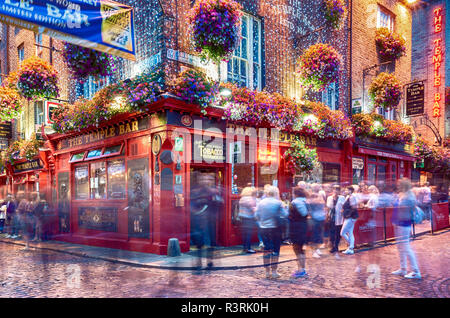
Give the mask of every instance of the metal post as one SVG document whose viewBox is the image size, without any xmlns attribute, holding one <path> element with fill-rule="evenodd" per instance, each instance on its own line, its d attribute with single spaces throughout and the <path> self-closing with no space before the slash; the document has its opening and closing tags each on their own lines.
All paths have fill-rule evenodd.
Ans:
<svg viewBox="0 0 450 318">
<path fill-rule="evenodd" d="M 384 243 L 387 244 L 387 234 L 386 219 L 386 208 L 384 208 L 383 211 L 384 231 Z"/>
</svg>

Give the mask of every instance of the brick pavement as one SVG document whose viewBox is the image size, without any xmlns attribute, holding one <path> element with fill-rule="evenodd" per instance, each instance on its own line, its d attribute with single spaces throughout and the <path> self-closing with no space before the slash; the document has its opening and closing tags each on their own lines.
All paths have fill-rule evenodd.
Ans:
<svg viewBox="0 0 450 318">
<path fill-rule="evenodd" d="M 349 256 L 343 255 L 339 260 L 327 255 L 319 259 L 311 258 L 308 250 L 307 268 L 309 273 L 308 277 L 301 279 L 293 279 L 289 276 L 296 268 L 295 262 L 280 263 L 279 270 L 281 278 L 274 280 L 264 279 L 264 269 L 260 267 L 253 267 L 205 272 L 201 275 L 188 271 L 179 271 L 145 267 L 137 267 L 98 259 L 82 257 L 48 250 L 36 249 L 24 252 L 21 245 L 0 243 L 0 297 L 111 297 L 196 298 L 200 297 L 235 298 L 260 297 L 264 298 L 343 297 L 450 297 L 450 279 L 450 244 L 450 229 L 434 235 L 424 235 L 411 242 L 416 252 L 424 279 L 417 281 L 394 276 L 389 273 L 398 267 L 398 259 L 397 246 L 394 244 Z M 376 264 L 380 270 L 379 282 L 370 280 L 371 273 L 367 272 L 369 264 Z M 283 246 L 282 253 L 288 254 L 291 250 L 291 246 Z M 361 271 L 354 272 L 359 264 Z M 75 276 L 79 277 L 79 281 L 73 281 Z M 252 258 L 258 256 L 248 255 Z"/>
</svg>

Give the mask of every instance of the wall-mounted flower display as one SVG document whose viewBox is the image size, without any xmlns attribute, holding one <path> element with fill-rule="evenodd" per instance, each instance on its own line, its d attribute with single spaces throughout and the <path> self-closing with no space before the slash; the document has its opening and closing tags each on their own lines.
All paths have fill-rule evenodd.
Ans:
<svg viewBox="0 0 450 318">
<path fill-rule="evenodd" d="M 22 105 L 20 101 L 20 96 L 16 89 L 5 86 L 0 86 L 0 122 L 5 121 L 9 121 L 18 117 L 18 116 L 22 111 Z"/>
<path fill-rule="evenodd" d="M 300 83 L 302 87 L 316 91 L 322 91 L 330 84 L 337 81 L 339 75 L 340 57 L 337 51 L 331 46 L 327 44 L 320 43 L 311 46 L 302 54 L 297 63 L 297 71 Z"/>
<path fill-rule="evenodd" d="M 380 56 L 384 60 L 396 60 L 401 57 L 406 55 L 406 42 L 404 38 L 397 34 L 391 31 L 387 28 L 378 28 L 376 31 L 375 39 L 377 50 Z"/>
<path fill-rule="evenodd" d="M 338 30 L 342 28 L 344 24 L 347 13 L 346 5 L 344 0 L 324 0 L 324 5 L 325 17 L 327 21 L 333 29 Z"/>
<path fill-rule="evenodd" d="M 47 99 L 59 97 L 59 89 L 57 85 L 57 72 L 50 64 L 36 56 L 32 56 L 22 62 L 17 73 L 17 88 L 19 93 L 28 100 L 32 100 L 38 98 L 42 98 Z"/>
<path fill-rule="evenodd" d="M 191 28 L 191 34 L 195 49 L 203 58 L 212 60 L 217 63 L 221 60 L 227 59 L 238 45 L 240 37 L 240 20 L 242 7 L 238 2 L 231 0 L 197 0 L 190 12 L 188 17 Z"/>
<path fill-rule="evenodd" d="M 188 69 L 181 73 L 169 83 L 169 90 L 175 95 L 188 103 L 197 104 L 201 106 L 203 115 L 207 113 L 205 108 L 211 105 L 218 91 L 218 84 L 213 82 L 211 79 L 207 78 L 204 73 L 193 69 Z"/>
<path fill-rule="evenodd" d="M 304 142 L 297 137 L 295 140 L 290 143 L 290 147 L 284 152 L 283 157 L 286 163 L 287 168 L 291 171 L 292 174 L 310 174 L 315 168 L 319 166 L 319 160 L 318 155 L 316 149 L 307 147 Z"/>
<path fill-rule="evenodd" d="M 402 97 L 402 90 L 401 85 L 398 79 L 393 74 L 382 72 L 373 80 L 370 86 L 368 91 L 369 95 L 373 102 L 376 108 L 380 107 L 388 111 L 397 107 Z"/>
<path fill-rule="evenodd" d="M 91 49 L 69 43 L 65 43 L 62 51 L 62 55 L 69 69 L 74 77 L 82 84 L 89 76 L 93 76 L 95 78 L 110 76 L 116 71 L 114 62 L 115 58 L 111 55 Z"/>
</svg>

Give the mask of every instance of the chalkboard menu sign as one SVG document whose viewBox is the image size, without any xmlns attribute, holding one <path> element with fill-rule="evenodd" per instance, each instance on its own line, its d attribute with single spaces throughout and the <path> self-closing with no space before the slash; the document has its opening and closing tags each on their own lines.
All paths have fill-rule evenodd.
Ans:
<svg viewBox="0 0 450 318">
<path fill-rule="evenodd" d="M 12 127 L 11 122 L 3 122 L 5 123 L 0 123 L 0 138 L 10 139 L 12 136 Z"/>
<path fill-rule="evenodd" d="M 420 115 L 424 113 L 424 83 L 414 83 L 416 84 L 409 85 L 406 90 L 406 115 L 409 116 Z"/>
</svg>

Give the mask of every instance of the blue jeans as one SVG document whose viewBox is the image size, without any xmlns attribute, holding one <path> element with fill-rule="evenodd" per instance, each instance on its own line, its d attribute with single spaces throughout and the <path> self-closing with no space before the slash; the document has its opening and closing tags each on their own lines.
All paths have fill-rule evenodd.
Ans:
<svg viewBox="0 0 450 318">
<path fill-rule="evenodd" d="M 321 244 L 323 243 L 323 238 L 324 222 L 326 221 L 317 221 L 313 219 L 313 224 L 312 243 Z"/>
<path fill-rule="evenodd" d="M 19 233 L 21 226 L 21 216 L 16 213 L 15 213 L 12 218 L 11 233 L 11 235 L 19 235 Z"/>
<path fill-rule="evenodd" d="M 243 249 L 246 250 L 250 250 L 251 248 L 251 240 L 253 233 L 256 228 L 256 222 L 254 219 L 248 218 L 242 218 L 241 229 L 243 245 Z"/>
<path fill-rule="evenodd" d="M 2 234 L 4 230 L 5 220 L 6 219 L 0 219 L 0 231 Z"/>
</svg>

